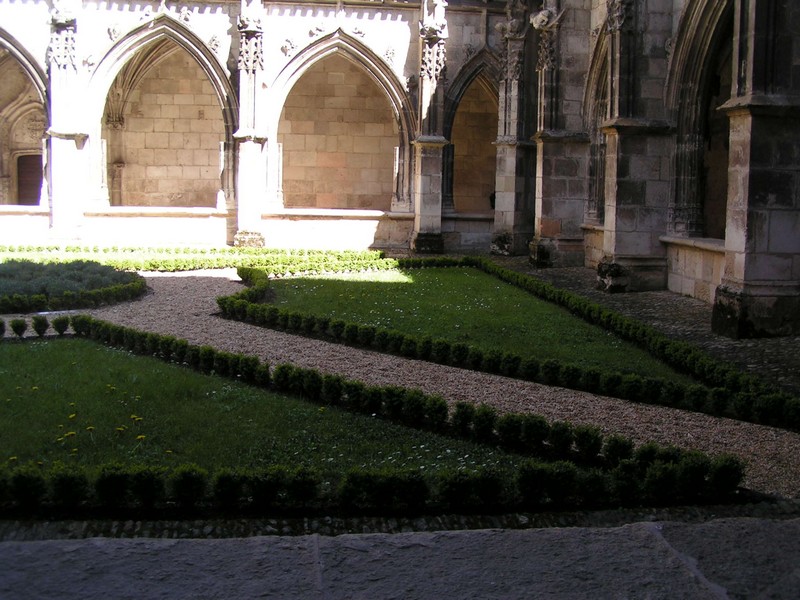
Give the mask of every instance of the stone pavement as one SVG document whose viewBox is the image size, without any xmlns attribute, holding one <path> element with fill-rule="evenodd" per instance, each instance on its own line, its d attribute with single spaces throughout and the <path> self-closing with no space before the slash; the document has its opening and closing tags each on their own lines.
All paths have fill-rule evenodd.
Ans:
<svg viewBox="0 0 800 600">
<path fill-rule="evenodd" d="M 695 599 L 764 598 L 795 599 L 800 597 L 800 520 L 722 519 L 700 524 L 665 522 L 635 523 L 613 528 L 562 528 L 515 530 L 491 530 L 327 536 L 275 536 L 232 539 L 170 540 L 147 538 L 7 542 L 0 544 L 0 598 L 11 600 L 76 599 L 242 599 L 257 598 L 319 600 L 352 599 L 482 599 L 562 598 L 567 599 Z"/>
</svg>

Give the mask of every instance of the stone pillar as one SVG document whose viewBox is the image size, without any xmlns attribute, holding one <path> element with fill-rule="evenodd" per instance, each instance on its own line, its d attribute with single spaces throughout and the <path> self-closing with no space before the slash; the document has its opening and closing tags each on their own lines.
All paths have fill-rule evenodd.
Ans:
<svg viewBox="0 0 800 600">
<path fill-rule="evenodd" d="M 583 92 L 570 82 L 574 77 L 568 67 L 559 65 L 559 39 L 566 36 L 567 44 L 575 41 L 576 36 L 585 37 L 585 31 L 577 32 L 575 22 L 566 33 L 561 30 L 561 21 L 565 11 L 559 11 L 559 1 L 546 0 L 539 11 L 531 16 L 530 21 L 537 34 L 538 52 L 536 67 L 538 80 L 536 106 L 536 133 L 533 138 L 536 144 L 535 235 L 529 247 L 532 263 L 542 267 L 582 266 L 584 262 L 583 233 L 581 227 L 587 195 L 588 159 L 588 135 L 565 127 L 568 119 L 575 119 L 561 104 L 561 89 L 558 83 L 559 75 L 564 81 L 564 94 L 570 98 Z"/>
<path fill-rule="evenodd" d="M 800 50 L 795 41 L 799 36 L 800 6 L 791 1 L 737 0 L 735 9 L 733 65 L 737 65 L 731 99 L 724 107 L 730 119 L 729 175 L 724 270 L 722 283 L 717 289 L 713 310 L 712 330 L 733 338 L 800 334 L 800 165 L 795 158 L 800 155 L 800 82 L 793 66 L 800 62 Z"/>
<path fill-rule="evenodd" d="M 528 19 L 526 3 L 520 0 L 507 0 L 506 9 L 507 20 L 497 25 L 497 29 L 503 38 L 503 69 L 500 82 L 498 135 L 496 146 L 495 216 L 493 230 L 492 251 L 504 254 L 525 254 L 533 233 L 533 212 L 526 195 L 526 184 L 525 169 L 532 144 L 523 139 L 524 81 L 523 73 L 525 38 L 528 27 Z"/>
<path fill-rule="evenodd" d="M 445 45 L 448 34 L 445 10 L 446 0 L 425 0 L 421 5 L 420 38 L 420 73 L 418 95 L 418 136 L 414 142 L 414 203 L 415 219 L 411 245 L 413 251 L 421 253 L 443 253 L 443 238 L 441 228 L 443 185 L 443 148 L 448 143 L 443 134 L 443 92 L 446 63 Z"/>
<path fill-rule="evenodd" d="M 261 216 L 262 208 L 267 196 L 267 167 L 266 152 L 267 136 L 259 129 L 257 121 L 257 101 L 259 76 L 263 71 L 263 61 L 261 12 L 260 5 L 248 5 L 247 0 L 242 0 L 241 14 L 238 20 L 238 27 L 240 34 L 240 45 L 238 63 L 240 88 L 239 101 L 239 129 L 234 134 L 238 149 L 238 157 L 236 178 L 237 218 L 237 231 L 234 237 L 234 245 L 263 246 L 265 242 L 261 230 Z"/>
<path fill-rule="evenodd" d="M 665 289 L 667 273 L 665 250 L 658 237 L 666 230 L 667 207 L 671 186 L 670 160 L 673 148 L 669 135 L 671 130 L 666 122 L 640 117 L 642 108 L 637 105 L 634 78 L 652 75 L 644 62 L 640 73 L 636 67 L 636 12 L 632 0 L 607 0 L 608 70 L 608 119 L 600 128 L 606 137 L 604 187 L 604 222 L 603 257 L 598 266 L 598 287 L 609 292 Z"/>
<path fill-rule="evenodd" d="M 77 13 L 79 6 L 64 2 L 61 9 L 55 9 L 52 14 L 50 44 L 48 48 L 48 64 L 50 84 L 50 127 L 47 133 L 49 140 L 48 173 L 49 177 L 51 228 L 54 236 L 71 240 L 79 237 L 79 230 L 83 217 L 84 207 L 90 175 L 87 144 L 88 136 L 80 119 L 82 112 L 79 108 L 83 89 L 78 73 L 76 54 Z"/>
</svg>

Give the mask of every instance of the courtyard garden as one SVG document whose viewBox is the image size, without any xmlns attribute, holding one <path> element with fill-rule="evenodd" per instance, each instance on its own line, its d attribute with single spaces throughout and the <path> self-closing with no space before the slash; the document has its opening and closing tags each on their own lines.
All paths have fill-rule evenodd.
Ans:
<svg viewBox="0 0 800 600">
<path fill-rule="evenodd" d="M 0 473 L 0 505 L 11 514 L 48 514 L 52 511 L 196 510 L 260 514 L 278 511 L 366 513 L 487 512 L 730 501 L 743 476 L 744 463 L 729 455 L 712 456 L 653 444 L 636 444 L 621 435 L 603 435 L 597 427 L 546 420 L 534 414 L 499 413 L 490 405 L 448 404 L 440 397 L 400 386 L 377 386 L 290 364 L 269 365 L 251 357 L 74 314 L 30 317 L 37 334 L 59 333 L 58 337 L 12 343 L 26 318 L 10 319 L 5 343 L 0 344 L 0 454 L 6 457 Z M 640 325 L 475 259 L 391 260 L 374 253 L 273 253 L 246 251 L 221 253 L 250 285 L 238 295 L 218 299 L 224 316 L 288 332 L 445 364 L 593 391 L 592 385 L 627 399 L 744 417 L 759 422 L 778 419 L 787 427 L 796 399 L 772 392 L 764 385 Z M 184 267 L 219 266 L 218 256 L 187 255 L 179 259 Z M 108 253 L 109 261 L 124 266 L 120 253 Z M 755 399 L 746 415 L 745 402 Z"/>
</svg>

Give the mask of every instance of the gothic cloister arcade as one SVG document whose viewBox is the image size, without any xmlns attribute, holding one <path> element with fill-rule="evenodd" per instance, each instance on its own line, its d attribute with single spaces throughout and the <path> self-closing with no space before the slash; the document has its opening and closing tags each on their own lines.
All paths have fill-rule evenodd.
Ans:
<svg viewBox="0 0 800 600">
<path fill-rule="evenodd" d="M 529 255 L 540 267 L 584 266 L 598 269 L 598 284 L 616 292 L 667 288 L 715 304 L 714 329 L 734 336 L 800 333 L 800 5 L 790 0 L 344 0 L 223 0 L 196 2 L 100 2 L 92 0 L 0 0 L 0 232 L 11 243 L 66 241 L 144 245 L 261 243 L 271 247 L 374 247 L 417 252 L 496 252 Z"/>
</svg>

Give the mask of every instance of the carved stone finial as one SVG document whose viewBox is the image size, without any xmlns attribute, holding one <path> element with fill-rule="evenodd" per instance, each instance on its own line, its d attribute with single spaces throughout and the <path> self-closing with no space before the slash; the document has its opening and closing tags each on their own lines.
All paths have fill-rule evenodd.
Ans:
<svg viewBox="0 0 800 600">
<path fill-rule="evenodd" d="M 625 25 L 629 15 L 631 0 L 607 0 L 607 25 L 608 31 L 613 33 L 622 30 Z"/>
<path fill-rule="evenodd" d="M 257 70 L 263 69 L 262 29 L 260 19 L 250 17 L 243 15 L 238 17 L 237 26 L 240 33 L 240 45 L 238 67 L 241 71 L 245 71 L 249 73 L 253 73 Z"/>
</svg>

